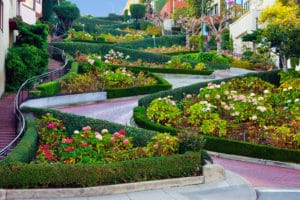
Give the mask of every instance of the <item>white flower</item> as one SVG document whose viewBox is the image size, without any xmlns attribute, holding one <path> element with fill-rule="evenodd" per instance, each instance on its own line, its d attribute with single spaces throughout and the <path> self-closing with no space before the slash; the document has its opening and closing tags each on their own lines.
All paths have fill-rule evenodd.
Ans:
<svg viewBox="0 0 300 200">
<path fill-rule="evenodd" d="M 74 133 L 75 134 L 79 134 L 79 131 L 78 130 L 74 130 L 73 134 Z"/>
<path fill-rule="evenodd" d="M 101 132 L 103 134 L 108 133 L 108 130 L 106 129 L 102 129 Z"/>
<path fill-rule="evenodd" d="M 290 86 L 289 88 L 288 86 L 288 90 L 290 90 L 294 88 Z"/>
<path fill-rule="evenodd" d="M 98 132 L 95 132 L 95 136 L 98 140 L 102 140 L 103 139 L 102 135 Z"/>
<path fill-rule="evenodd" d="M 211 96 L 208 94 L 206 94 L 205 97 L 207 99 Z"/>
<path fill-rule="evenodd" d="M 267 110 L 266 107 L 262 106 L 258 106 L 257 109 L 258 110 L 262 112 L 263 112 Z"/>
<path fill-rule="evenodd" d="M 253 121 L 257 120 L 257 116 L 256 115 L 252 115 L 254 116 L 250 117 L 250 120 L 254 120 Z"/>
<path fill-rule="evenodd" d="M 287 100 L 286 103 L 291 103 L 292 101 L 291 100 Z"/>
<path fill-rule="evenodd" d="M 265 93 L 263 94 L 268 94 L 269 92 L 267 89 L 263 91 Z"/>
<path fill-rule="evenodd" d="M 126 60 L 130 58 L 130 56 L 128 54 L 125 58 Z"/>
<path fill-rule="evenodd" d="M 251 98 L 252 97 L 255 96 L 255 93 L 250 93 Z"/>
<path fill-rule="evenodd" d="M 220 99 L 221 96 L 218 94 L 214 97 L 217 99 Z"/>
<path fill-rule="evenodd" d="M 264 97 L 258 97 L 259 102 L 260 101 L 264 100 Z"/>
<path fill-rule="evenodd" d="M 226 83 L 223 81 L 222 80 L 221 85 L 224 85 Z"/>
<path fill-rule="evenodd" d="M 192 95 L 191 94 L 187 94 L 186 97 L 187 99 L 192 98 Z"/>
<path fill-rule="evenodd" d="M 284 87 L 283 92 L 287 91 L 287 88 L 285 88 Z"/>
<path fill-rule="evenodd" d="M 296 103 L 300 101 L 299 97 L 298 99 L 297 97 L 294 101 Z"/>
</svg>

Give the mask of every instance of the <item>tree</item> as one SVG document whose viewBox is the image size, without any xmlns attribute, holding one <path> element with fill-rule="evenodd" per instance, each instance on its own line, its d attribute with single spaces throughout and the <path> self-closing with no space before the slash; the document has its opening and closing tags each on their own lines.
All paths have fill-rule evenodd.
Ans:
<svg viewBox="0 0 300 200">
<path fill-rule="evenodd" d="M 299 6 L 292 0 L 284 0 L 280 1 L 277 1 L 274 5 L 263 10 L 259 19 L 259 23 L 267 23 L 266 27 L 263 30 L 262 34 L 269 43 L 271 47 L 276 51 L 273 52 L 279 55 L 282 65 L 284 71 L 288 70 L 287 69 L 287 62 L 289 58 L 294 57 L 300 57 L 300 17 L 299 19 L 300 10 Z"/>
<path fill-rule="evenodd" d="M 211 31 L 215 37 L 215 38 L 217 45 L 217 55 L 221 55 L 222 53 L 222 33 L 225 31 L 228 24 L 231 20 L 231 18 L 230 14 L 226 8 L 226 4 L 225 0 L 220 0 L 220 12 L 212 15 L 203 15 L 201 18 L 202 20 L 205 24 Z"/>
<path fill-rule="evenodd" d="M 132 18 L 134 18 L 137 22 L 137 20 L 142 18 L 145 17 L 146 11 L 146 6 L 143 4 L 131 4 L 130 7 L 130 11 Z"/>
<path fill-rule="evenodd" d="M 62 2 L 58 5 L 54 6 L 54 8 L 53 9 L 57 16 L 60 22 L 61 27 L 63 32 L 67 32 L 72 26 L 74 21 L 75 20 L 80 17 L 80 12 L 76 4 L 72 3 L 68 1 L 63 1 L 65 2 Z"/>
</svg>

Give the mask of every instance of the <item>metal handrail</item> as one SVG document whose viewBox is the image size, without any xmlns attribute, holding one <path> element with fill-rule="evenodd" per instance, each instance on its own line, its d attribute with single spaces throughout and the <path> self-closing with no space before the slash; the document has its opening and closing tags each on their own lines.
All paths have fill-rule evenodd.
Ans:
<svg viewBox="0 0 300 200">
<path fill-rule="evenodd" d="M 68 61 L 65 55 L 63 50 L 57 48 L 52 46 L 48 46 L 48 51 L 53 58 L 53 51 L 55 51 L 59 53 L 64 64 L 62 67 L 57 69 L 31 78 L 26 80 L 20 87 L 17 92 L 14 101 L 14 111 L 18 122 L 17 133 L 16 137 L 6 146 L 2 149 L 0 151 L 0 156 L 2 156 L 6 155 L 11 148 L 16 144 L 19 139 L 23 135 L 25 128 L 25 118 L 20 109 L 20 105 L 24 102 L 30 98 L 29 95 L 25 98 L 24 99 L 23 93 L 26 88 L 29 88 L 29 86 L 36 82 L 40 82 L 46 78 L 48 78 L 58 73 L 59 72 L 64 72 L 64 71 L 67 65 Z M 64 73 L 63 74 L 60 75 L 64 75 Z"/>
</svg>

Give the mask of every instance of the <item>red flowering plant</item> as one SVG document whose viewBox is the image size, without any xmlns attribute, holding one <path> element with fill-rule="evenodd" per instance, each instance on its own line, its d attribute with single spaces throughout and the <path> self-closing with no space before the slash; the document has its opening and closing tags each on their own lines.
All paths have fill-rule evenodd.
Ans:
<svg viewBox="0 0 300 200">
<path fill-rule="evenodd" d="M 66 129 L 60 120 L 54 118 L 51 114 L 47 114 L 40 119 L 38 124 L 39 130 L 39 147 L 36 154 L 36 158 L 35 162 L 45 162 L 52 163 L 57 162 L 74 164 L 77 163 L 109 163 L 117 161 L 131 160 L 146 157 L 169 155 L 177 152 L 178 148 L 178 139 L 166 134 L 160 134 L 162 135 L 153 137 L 152 142 L 146 147 L 133 147 L 132 138 L 126 136 L 126 131 L 122 129 L 112 134 L 109 133 L 107 129 L 104 129 L 100 132 L 94 131 L 90 126 L 86 126 L 79 130 L 75 130 L 72 135 L 66 133 Z"/>
</svg>

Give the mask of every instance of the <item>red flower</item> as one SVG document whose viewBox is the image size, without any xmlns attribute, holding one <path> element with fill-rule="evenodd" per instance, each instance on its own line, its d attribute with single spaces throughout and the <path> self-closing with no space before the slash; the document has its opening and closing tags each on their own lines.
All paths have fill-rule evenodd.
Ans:
<svg viewBox="0 0 300 200">
<path fill-rule="evenodd" d="M 72 143 L 73 141 L 73 139 L 71 138 L 62 138 L 62 143 Z"/>
<path fill-rule="evenodd" d="M 64 148 L 64 151 L 69 152 L 73 151 L 74 149 L 75 148 L 71 146 L 71 147 Z"/>
<path fill-rule="evenodd" d="M 55 127 L 55 123 L 51 122 L 52 123 L 49 123 L 47 127 L 50 129 L 56 128 Z"/>
<path fill-rule="evenodd" d="M 86 147 L 87 145 L 87 143 L 83 142 L 81 142 L 80 146 L 82 147 Z"/>
<path fill-rule="evenodd" d="M 118 134 L 125 135 L 126 133 L 127 132 L 123 129 L 120 129 L 118 132 L 120 133 Z"/>
<path fill-rule="evenodd" d="M 85 133 L 81 134 L 82 137 L 87 138 L 87 134 Z"/>
</svg>

